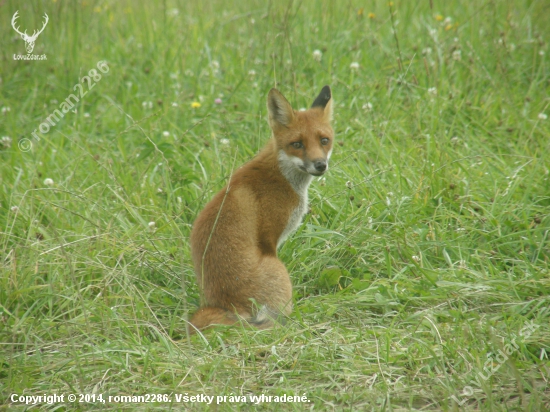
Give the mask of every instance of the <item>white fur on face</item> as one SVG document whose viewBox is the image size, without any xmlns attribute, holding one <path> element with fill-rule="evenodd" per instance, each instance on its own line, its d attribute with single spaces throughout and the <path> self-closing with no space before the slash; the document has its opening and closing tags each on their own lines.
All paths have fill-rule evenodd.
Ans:
<svg viewBox="0 0 550 412">
<path fill-rule="evenodd" d="M 303 161 L 295 156 L 290 156 L 280 149 L 278 159 L 281 172 L 291 185 L 294 190 L 299 196 L 299 205 L 292 211 L 286 226 L 278 241 L 277 246 L 279 247 L 289 235 L 291 233 L 299 226 L 303 216 L 307 212 L 308 198 L 308 187 L 312 180 L 313 176 L 298 167 L 303 165 Z"/>
</svg>

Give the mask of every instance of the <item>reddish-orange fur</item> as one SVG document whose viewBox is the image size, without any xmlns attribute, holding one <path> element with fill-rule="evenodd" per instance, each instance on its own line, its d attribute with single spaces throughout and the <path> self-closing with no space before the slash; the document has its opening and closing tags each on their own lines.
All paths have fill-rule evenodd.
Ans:
<svg viewBox="0 0 550 412">
<path fill-rule="evenodd" d="M 317 175 L 324 173 L 323 162 L 327 162 L 332 147 L 333 133 L 330 125 L 332 101 L 329 88 L 325 87 L 310 110 L 296 113 L 283 96 L 273 88 L 268 95 L 269 120 L 273 136 L 264 149 L 250 161 L 234 172 L 227 186 L 214 196 L 195 221 L 191 235 L 191 251 L 198 283 L 202 296 L 201 308 L 192 316 L 191 323 L 199 330 L 215 324 L 233 324 L 241 319 L 260 328 L 270 327 L 279 315 L 288 315 L 292 309 L 292 287 L 288 273 L 284 265 L 277 257 L 277 246 L 282 240 L 281 236 L 296 226 L 304 212 L 304 200 L 307 208 L 307 190 L 312 174 Z M 303 164 L 308 171 L 293 167 L 298 163 Z M 302 142 L 303 148 L 295 147 L 297 141 Z M 305 186 L 305 200 L 301 189 Z"/>
</svg>

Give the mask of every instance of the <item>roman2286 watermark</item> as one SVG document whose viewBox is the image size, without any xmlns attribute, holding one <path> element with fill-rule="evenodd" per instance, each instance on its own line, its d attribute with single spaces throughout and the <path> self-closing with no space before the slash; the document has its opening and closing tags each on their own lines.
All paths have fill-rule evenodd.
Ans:
<svg viewBox="0 0 550 412">
<path fill-rule="evenodd" d="M 13 16 L 11 23 L 13 28 L 21 37 L 25 41 L 25 45 L 28 55 L 14 55 L 14 60 L 46 60 L 46 55 L 36 55 L 32 54 L 35 44 L 37 38 L 43 31 L 48 23 L 49 19 L 48 15 L 45 12 L 44 17 L 43 27 L 39 30 L 34 30 L 32 35 L 28 35 L 26 30 L 22 33 L 16 25 L 16 21 L 19 16 L 18 15 L 19 11 L 16 11 Z"/>
<path fill-rule="evenodd" d="M 102 77 L 98 70 L 105 75 L 110 70 L 106 61 L 99 61 L 96 66 L 97 70 L 95 68 L 90 70 L 87 76 L 83 76 L 77 84 L 73 88 L 74 91 L 79 90 L 78 96 L 71 94 L 59 105 L 59 109 L 55 109 L 50 115 L 46 117 L 45 121 L 40 124 L 38 128 L 33 130 L 31 134 L 36 141 L 40 141 L 40 138 L 37 132 L 40 131 L 40 133 L 45 134 L 49 132 L 51 127 L 55 126 L 68 112 L 72 110 L 79 101 L 100 81 Z M 32 146 L 32 142 L 29 138 L 24 138 L 19 141 L 18 146 L 21 151 L 26 152 L 30 150 Z M 87 84 L 88 89 L 86 92 L 81 84 Z"/>
</svg>

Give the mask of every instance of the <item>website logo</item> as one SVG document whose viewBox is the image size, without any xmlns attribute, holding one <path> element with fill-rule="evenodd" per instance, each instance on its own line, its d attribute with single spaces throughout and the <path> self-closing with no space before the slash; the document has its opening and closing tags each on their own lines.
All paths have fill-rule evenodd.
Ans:
<svg viewBox="0 0 550 412">
<path fill-rule="evenodd" d="M 22 33 L 19 28 L 16 21 L 19 16 L 17 10 L 12 18 L 11 24 L 13 28 L 21 37 L 25 42 L 25 46 L 28 54 L 26 56 L 22 55 L 14 55 L 14 60 L 45 60 L 47 55 L 35 55 L 31 54 L 34 48 L 37 37 L 42 33 L 46 26 L 49 20 L 48 16 L 45 12 L 44 17 L 43 27 L 39 30 L 34 30 L 32 35 L 28 35 L 26 30 Z"/>
</svg>

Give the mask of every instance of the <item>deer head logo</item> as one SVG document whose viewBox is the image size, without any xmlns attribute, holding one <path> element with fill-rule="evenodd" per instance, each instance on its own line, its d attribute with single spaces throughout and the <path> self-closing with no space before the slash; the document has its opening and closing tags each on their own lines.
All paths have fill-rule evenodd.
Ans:
<svg viewBox="0 0 550 412">
<path fill-rule="evenodd" d="M 13 16 L 11 23 L 14 29 L 21 37 L 25 41 L 27 53 L 31 54 L 34 48 L 35 42 L 39 34 L 43 31 L 47 24 L 49 20 L 49 16 L 45 13 L 44 17 L 45 19 L 42 28 L 38 31 L 35 30 L 31 36 L 27 35 L 26 30 L 22 33 L 16 25 L 16 21 L 18 17 L 18 12 L 17 10 Z"/>
</svg>

